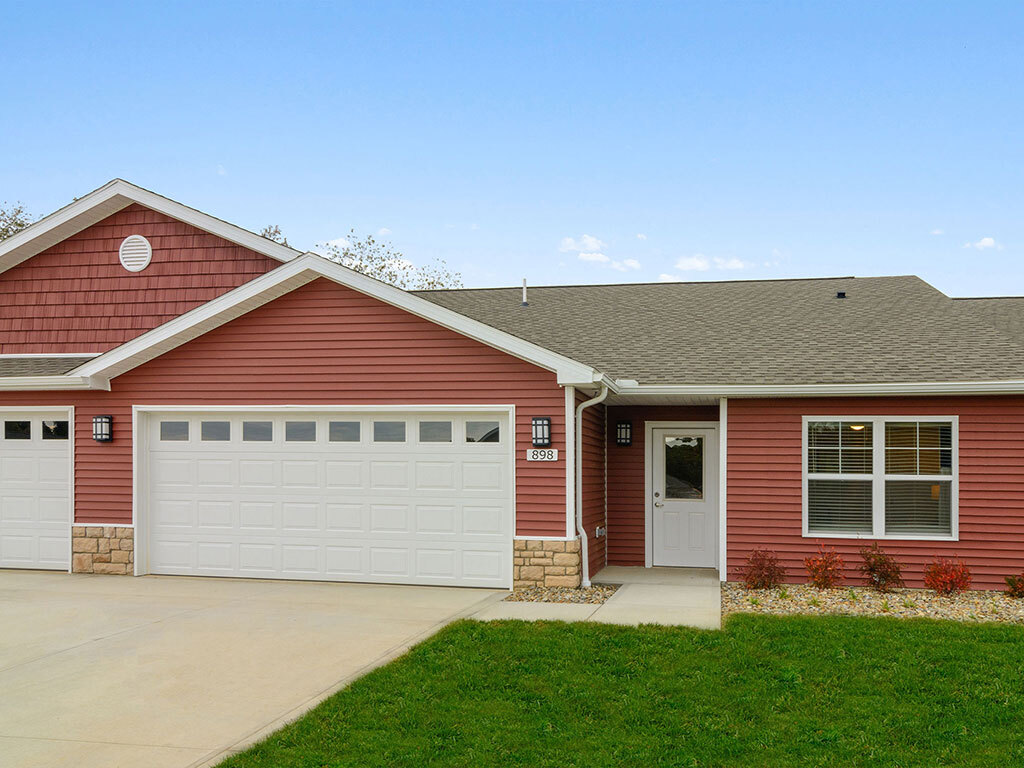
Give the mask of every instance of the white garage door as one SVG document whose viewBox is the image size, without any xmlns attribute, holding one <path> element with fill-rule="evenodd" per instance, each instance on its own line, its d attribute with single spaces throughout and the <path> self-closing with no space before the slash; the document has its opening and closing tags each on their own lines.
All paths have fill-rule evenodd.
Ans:
<svg viewBox="0 0 1024 768">
<path fill-rule="evenodd" d="M 71 459 L 69 432 L 69 416 L 67 412 L 52 413 L 4 411 L 0 414 L 0 567 L 68 570 L 70 563 L 70 481 Z"/>
<path fill-rule="evenodd" d="M 460 412 L 230 413 L 151 413 L 148 418 L 148 566 L 151 573 L 503 587 L 510 586 L 512 549 L 512 474 L 507 413 Z"/>
</svg>

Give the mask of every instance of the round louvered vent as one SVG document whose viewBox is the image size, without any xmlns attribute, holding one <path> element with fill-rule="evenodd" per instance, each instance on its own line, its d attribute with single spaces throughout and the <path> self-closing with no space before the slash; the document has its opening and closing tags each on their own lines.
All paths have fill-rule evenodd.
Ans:
<svg viewBox="0 0 1024 768">
<path fill-rule="evenodd" d="M 149 265 L 152 255 L 152 247 L 146 238 L 140 235 L 131 235 L 122 242 L 119 252 L 120 262 L 125 269 L 131 272 L 138 272 L 144 269 Z"/>
</svg>

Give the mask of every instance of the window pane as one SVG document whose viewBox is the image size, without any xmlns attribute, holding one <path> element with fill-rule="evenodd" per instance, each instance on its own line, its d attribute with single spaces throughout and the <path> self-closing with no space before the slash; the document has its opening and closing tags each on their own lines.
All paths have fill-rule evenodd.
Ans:
<svg viewBox="0 0 1024 768">
<path fill-rule="evenodd" d="M 4 435 L 5 439 L 12 440 L 31 439 L 31 421 L 5 421 L 4 426 Z"/>
<path fill-rule="evenodd" d="M 839 432 L 840 426 L 839 422 L 808 422 L 808 444 L 812 447 L 839 447 Z"/>
<path fill-rule="evenodd" d="M 951 535 L 951 483 L 947 481 L 934 482 L 930 481 L 913 481 L 892 480 L 886 481 L 885 504 L 885 534 L 946 535 Z"/>
<path fill-rule="evenodd" d="M 838 473 L 840 464 L 840 450 L 832 449 L 810 448 L 808 454 L 808 472 L 813 473 Z"/>
<path fill-rule="evenodd" d="M 189 421 L 162 421 L 160 424 L 160 439 L 163 441 L 187 441 L 189 438 Z"/>
<path fill-rule="evenodd" d="M 201 424 L 201 441 L 226 441 L 230 440 L 230 422 L 226 421 L 203 421 Z"/>
<path fill-rule="evenodd" d="M 887 422 L 885 426 L 886 428 L 886 447 L 904 447 L 913 448 L 917 446 L 917 422 Z"/>
<path fill-rule="evenodd" d="M 45 440 L 51 439 L 58 440 L 64 440 L 68 439 L 69 433 L 68 434 L 69 425 L 69 421 L 42 421 L 42 438 Z"/>
<path fill-rule="evenodd" d="M 439 442 L 448 443 L 452 442 L 452 423 L 449 421 L 421 421 L 419 424 L 419 438 L 421 442 Z"/>
<path fill-rule="evenodd" d="M 845 474 L 847 473 L 860 474 L 869 474 L 873 471 L 872 462 L 872 451 L 869 449 L 843 449 L 841 452 L 841 464 L 840 471 Z"/>
<path fill-rule="evenodd" d="M 665 441 L 665 497 L 669 499 L 703 499 L 704 438 L 696 436 L 666 436 Z"/>
<path fill-rule="evenodd" d="M 885 471 L 889 474 L 908 474 L 912 475 L 917 474 L 917 451 L 912 449 L 887 449 L 885 453 L 886 459 L 886 466 Z"/>
<path fill-rule="evenodd" d="M 842 447 L 860 447 L 871 448 L 873 437 L 873 425 L 869 422 L 843 422 L 841 432 L 841 443 Z"/>
<path fill-rule="evenodd" d="M 921 449 L 919 452 L 919 474 L 926 475 L 950 475 L 952 472 L 951 449 Z"/>
<path fill-rule="evenodd" d="M 466 421 L 466 442 L 494 443 L 499 442 L 500 436 L 500 429 L 498 421 Z"/>
<path fill-rule="evenodd" d="M 852 480 L 824 480 L 808 479 L 808 528 L 811 533 L 851 533 L 872 534 L 872 481 Z"/>
<path fill-rule="evenodd" d="M 375 421 L 373 424 L 373 438 L 375 442 L 404 442 L 406 438 L 406 425 L 404 421 Z"/>
<path fill-rule="evenodd" d="M 329 440 L 333 442 L 360 442 L 360 422 L 356 421 L 340 422 L 333 421 L 329 423 Z"/>
<path fill-rule="evenodd" d="M 948 422 L 921 422 L 919 425 L 919 435 L 920 447 L 925 448 L 951 448 L 952 444 L 952 425 Z"/>
<path fill-rule="evenodd" d="M 252 442 L 267 442 L 273 440 L 273 422 L 269 421 L 245 421 L 243 424 L 243 441 Z"/>
<path fill-rule="evenodd" d="M 287 421 L 285 425 L 285 440 L 289 442 L 312 442 L 316 440 L 316 422 L 312 421 Z"/>
</svg>

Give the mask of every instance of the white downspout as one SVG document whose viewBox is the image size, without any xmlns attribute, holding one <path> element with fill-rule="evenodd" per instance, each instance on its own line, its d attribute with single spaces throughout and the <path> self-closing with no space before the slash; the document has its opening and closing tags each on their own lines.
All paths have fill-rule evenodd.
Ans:
<svg viewBox="0 0 1024 768">
<path fill-rule="evenodd" d="M 608 388 L 606 384 L 602 384 L 599 393 L 594 397 L 579 404 L 576 409 L 575 420 L 575 500 L 576 526 L 581 540 L 581 587 L 587 587 L 591 586 L 589 570 L 588 549 L 588 538 L 583 522 L 582 491 L 582 414 L 585 409 L 604 401 L 608 394 Z"/>
</svg>

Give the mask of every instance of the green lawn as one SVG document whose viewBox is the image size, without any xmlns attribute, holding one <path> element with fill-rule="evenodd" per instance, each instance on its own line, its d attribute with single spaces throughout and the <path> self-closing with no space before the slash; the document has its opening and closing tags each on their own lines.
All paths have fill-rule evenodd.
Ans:
<svg viewBox="0 0 1024 768">
<path fill-rule="evenodd" d="M 368 675 L 263 743 L 223 763 L 224 768 L 354 766 L 924 766 L 1024 766 L 1024 628 L 912 620 L 835 617 L 771 617 L 742 615 L 731 618 L 722 632 L 650 627 L 636 629 L 603 625 L 507 622 L 454 624 L 397 661 Z"/>
</svg>

